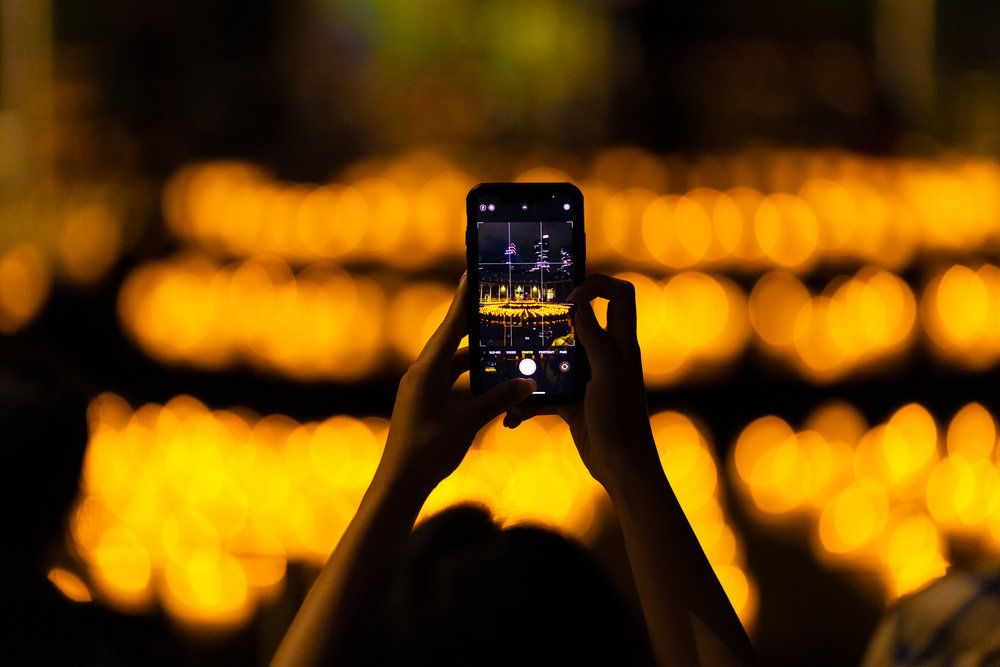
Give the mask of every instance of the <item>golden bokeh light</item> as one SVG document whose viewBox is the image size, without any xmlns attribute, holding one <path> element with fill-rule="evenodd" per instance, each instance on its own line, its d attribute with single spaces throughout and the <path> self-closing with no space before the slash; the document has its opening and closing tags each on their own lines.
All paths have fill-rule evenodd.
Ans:
<svg viewBox="0 0 1000 667">
<path fill-rule="evenodd" d="M 89 602 L 93 599 L 90 591 L 84 582 L 75 574 L 66 569 L 59 567 L 55 567 L 48 572 L 47 577 L 52 584 L 67 598 L 75 602 Z"/>
<path fill-rule="evenodd" d="M 993 364 L 1000 358 L 1000 269 L 990 264 L 985 264 L 975 268 L 957 263 L 933 277 L 924 291 L 921 303 L 921 318 L 933 350 L 941 357 L 973 369 L 983 368 Z"/>
<path fill-rule="evenodd" d="M 323 184 L 291 184 L 274 181 L 265 171 L 246 163 L 222 162 L 189 165 L 176 173 L 164 188 L 163 213 L 169 228 L 180 237 L 235 256 L 276 255 L 294 263 L 348 259 L 354 261 L 377 260 L 406 270 L 428 265 L 441 255 L 460 253 L 464 229 L 464 196 L 475 182 L 440 154 L 417 151 L 380 164 L 362 164 L 347 170 L 355 176 L 343 182 Z"/>
<path fill-rule="evenodd" d="M 50 269 L 39 251 L 33 245 L 19 245 L 0 254 L 0 333 L 11 333 L 25 326 L 43 306 L 49 294 L 51 283 Z"/>
<path fill-rule="evenodd" d="M 773 271 L 762 276 L 751 291 L 749 299 L 749 315 L 752 326 L 768 353 L 784 360 L 810 379 L 820 382 L 836 380 L 855 370 L 883 363 L 904 351 L 911 341 L 916 318 L 916 300 L 906 283 L 896 275 L 868 265 L 852 276 L 833 279 L 821 295 L 812 296 L 802 283 L 790 273 Z"/>
<path fill-rule="evenodd" d="M 784 193 L 777 193 L 765 198 L 760 204 L 755 215 L 754 229 L 758 245 L 765 256 L 779 266 L 802 271 L 812 259 L 817 247 L 819 234 L 819 224 L 811 207 L 800 198 Z"/>
<path fill-rule="evenodd" d="M 712 156 L 713 168 L 705 169 L 705 160 L 664 159 L 637 147 L 614 147 L 598 152 L 581 174 L 542 162 L 526 170 L 509 160 L 510 180 L 577 181 L 585 194 L 591 260 L 677 270 L 710 267 L 749 271 L 777 267 L 800 273 L 818 265 L 857 261 L 896 271 L 913 261 L 920 250 L 970 252 L 997 239 L 991 216 L 1000 187 L 1000 168 L 978 158 L 942 161 L 886 160 L 822 151 L 805 154 L 779 150 Z M 464 220 L 463 196 L 478 179 L 442 153 L 424 150 L 384 159 L 367 159 L 345 169 L 341 181 L 318 185 L 282 183 L 254 165 L 236 162 L 212 162 L 188 165 L 176 173 L 164 189 L 163 214 L 173 232 L 184 240 L 236 256 L 277 255 L 294 264 L 321 261 L 364 262 L 374 260 L 405 271 L 428 266 L 443 256 L 460 257 Z M 578 165 L 580 160 L 571 156 L 555 161 Z M 796 171 L 797 159 L 810 166 Z"/>
<path fill-rule="evenodd" d="M 781 271 L 772 271 L 758 279 L 749 295 L 749 316 L 755 332 L 764 343 L 779 351 L 788 351 L 794 343 L 795 322 L 803 308 L 808 308 L 811 316 L 811 295 L 804 285 L 792 274 Z"/>
<path fill-rule="evenodd" d="M 108 206 L 98 203 L 90 203 L 74 208 L 67 212 L 58 241 L 58 254 L 62 268 L 71 279 L 77 282 L 88 283 L 101 278 L 120 255 L 122 244 L 122 223 L 114 211 Z"/>
<path fill-rule="evenodd" d="M 127 610 L 146 609 L 157 600 L 170 615 L 186 625 L 231 627 L 246 622 L 260 601 L 281 588 L 289 561 L 322 564 L 344 532 L 374 474 L 387 434 L 386 420 L 337 415 L 320 422 L 299 423 L 280 415 L 258 416 L 245 410 L 211 410 L 193 397 L 180 395 L 163 405 L 149 404 L 133 409 L 115 394 L 103 394 L 93 401 L 88 412 L 91 435 L 84 466 L 83 495 L 70 523 L 74 546 L 88 567 L 97 597 Z M 540 416 L 510 431 L 497 420 L 484 427 L 459 469 L 433 492 L 421 512 L 422 518 L 460 501 L 487 503 L 504 522 L 536 522 L 585 539 L 606 496 L 582 464 L 565 422 L 554 416 Z M 652 415 L 651 423 L 664 469 L 713 566 L 743 621 L 750 622 L 756 609 L 753 583 L 746 573 L 741 543 L 727 522 L 714 454 L 704 432 L 684 414 L 668 412 Z M 72 599 L 84 598 L 87 588 L 59 569 L 50 576 Z"/>
<path fill-rule="evenodd" d="M 948 427 L 947 434 L 947 451 L 949 455 L 960 456 L 969 461 L 975 461 L 984 460 L 992 457 L 997 439 L 996 425 L 992 416 L 982 404 L 974 402 L 966 405 L 955 414 Z"/>
<path fill-rule="evenodd" d="M 381 362 L 378 353 L 385 349 L 385 296 L 380 286 L 367 277 L 349 274 L 332 266 L 313 265 L 296 276 L 282 260 L 273 257 L 252 259 L 223 267 L 206 258 L 194 256 L 146 264 L 135 271 L 123 284 L 119 297 L 119 316 L 126 330 L 150 353 L 165 361 L 178 361 L 217 369 L 241 361 L 296 377 L 354 379 L 373 373 Z"/>
<path fill-rule="evenodd" d="M 954 539 L 988 557 L 1000 548 L 1000 468 L 996 458 L 996 429 L 994 417 L 981 403 L 968 403 L 952 416 L 945 436 L 928 410 L 915 402 L 896 409 L 885 422 L 871 426 L 858 410 L 846 402 L 836 401 L 819 406 L 805 421 L 804 430 L 796 431 L 778 416 L 764 416 L 748 424 L 738 436 L 729 461 L 730 475 L 741 495 L 762 522 L 807 520 L 818 559 L 833 566 L 858 568 L 878 572 L 890 600 L 917 589 L 945 574 L 949 564 L 949 541 Z"/>
</svg>

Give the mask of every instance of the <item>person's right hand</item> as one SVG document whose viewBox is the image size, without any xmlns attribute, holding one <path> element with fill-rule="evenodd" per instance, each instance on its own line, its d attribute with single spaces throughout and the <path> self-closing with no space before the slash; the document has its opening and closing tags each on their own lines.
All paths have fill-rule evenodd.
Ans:
<svg viewBox="0 0 1000 667">
<path fill-rule="evenodd" d="M 623 483 L 646 470 L 660 468 L 650 427 L 636 327 L 636 307 L 634 287 L 630 282 L 594 273 L 569 294 L 568 300 L 576 304 L 574 324 L 577 339 L 586 352 L 592 373 L 581 401 L 558 408 L 557 412 L 568 424 L 583 461 L 596 480 L 605 486 Z M 503 423 L 513 429 L 522 421 L 547 410 L 526 405 L 509 409 Z M 607 329 L 601 328 L 590 301 L 599 297 L 608 299 Z"/>
</svg>

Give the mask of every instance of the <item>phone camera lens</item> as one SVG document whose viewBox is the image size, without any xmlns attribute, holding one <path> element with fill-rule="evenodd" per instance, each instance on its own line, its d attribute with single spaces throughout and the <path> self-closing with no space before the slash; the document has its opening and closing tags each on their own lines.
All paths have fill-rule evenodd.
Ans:
<svg viewBox="0 0 1000 667">
<path fill-rule="evenodd" d="M 481 211 L 485 211 L 487 210 L 487 206 L 484 204 L 480 204 L 479 206 L 479 210 Z"/>
<path fill-rule="evenodd" d="M 496 209 L 495 205 L 491 203 L 487 207 L 488 210 L 492 212 L 493 211 Z"/>
<path fill-rule="evenodd" d="M 563 206 L 564 210 L 570 210 L 571 207 L 569 203 L 565 203 Z"/>
</svg>

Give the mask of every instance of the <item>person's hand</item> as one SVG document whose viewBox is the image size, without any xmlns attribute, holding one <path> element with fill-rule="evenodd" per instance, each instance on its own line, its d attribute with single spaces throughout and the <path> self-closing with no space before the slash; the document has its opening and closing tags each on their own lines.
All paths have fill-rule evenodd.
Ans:
<svg viewBox="0 0 1000 667">
<path fill-rule="evenodd" d="M 591 367 L 591 375 L 581 402 L 559 407 L 556 411 L 568 424 L 583 461 L 596 480 L 606 487 L 631 478 L 644 470 L 660 468 L 650 428 L 636 328 L 636 307 L 634 287 L 630 282 L 594 273 L 569 294 L 568 301 L 576 304 L 574 323 L 577 339 L 585 350 Z M 503 424 L 513 429 L 523 420 L 553 409 L 519 406 L 508 410 Z M 591 302 L 596 297 L 608 299 L 607 329 L 602 328 L 596 318 Z"/>
<path fill-rule="evenodd" d="M 476 433 L 489 421 L 515 406 L 535 390 L 537 384 L 531 379 L 514 379 L 501 384 L 479 396 L 464 400 L 453 393 L 452 388 L 458 377 L 469 369 L 470 357 L 468 348 L 456 349 L 467 328 L 467 278 L 463 274 L 449 311 L 416 360 L 401 379 L 392 414 L 385 449 L 379 467 L 385 472 L 395 477 L 401 476 L 429 491 L 455 470 L 464 457 Z"/>
</svg>

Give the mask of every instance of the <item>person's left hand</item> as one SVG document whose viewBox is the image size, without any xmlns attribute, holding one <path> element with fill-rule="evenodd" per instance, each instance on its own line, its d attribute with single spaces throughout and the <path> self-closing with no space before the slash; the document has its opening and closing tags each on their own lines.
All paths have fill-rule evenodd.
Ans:
<svg viewBox="0 0 1000 667">
<path fill-rule="evenodd" d="M 422 485 L 428 492 L 455 470 L 464 457 L 476 433 L 488 422 L 521 402 L 535 390 L 537 384 L 531 379 L 514 379 L 503 383 L 476 397 L 461 399 L 451 391 L 458 376 L 469 369 L 470 357 L 468 348 L 456 349 L 467 328 L 467 278 L 463 274 L 447 315 L 401 380 L 391 418 L 386 445 L 379 467 L 394 477 L 402 476 L 412 483 Z"/>
</svg>

